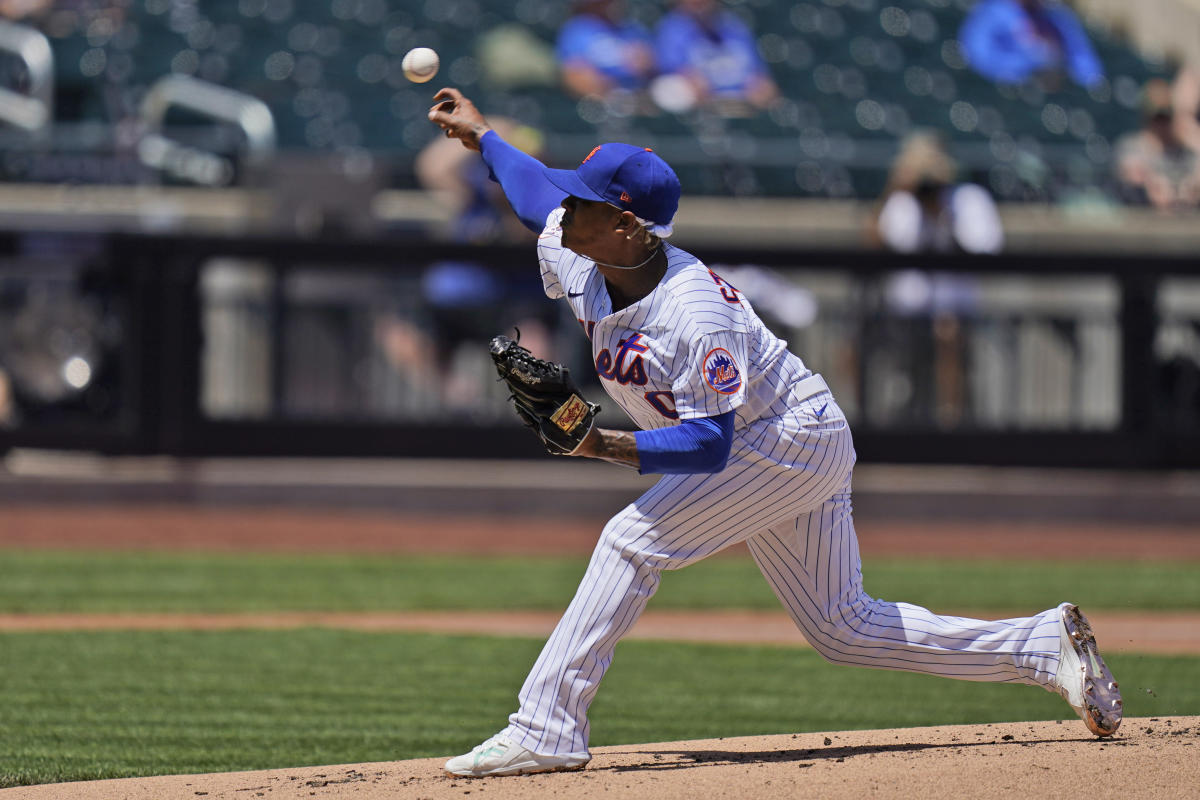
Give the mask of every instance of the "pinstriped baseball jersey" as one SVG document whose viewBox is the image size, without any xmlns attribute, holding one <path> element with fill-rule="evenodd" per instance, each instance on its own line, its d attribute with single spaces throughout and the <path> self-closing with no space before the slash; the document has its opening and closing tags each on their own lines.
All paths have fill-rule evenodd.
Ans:
<svg viewBox="0 0 1200 800">
<path fill-rule="evenodd" d="M 768 583 L 807 641 L 830 662 L 911 671 L 966 680 L 1028 683 L 1052 689 L 1060 658 L 1060 616 L 1055 608 L 1034 616 L 993 622 L 937 615 L 914 605 L 874 599 L 865 593 L 851 507 L 850 486 L 855 454 L 846 419 L 824 383 L 765 328 L 739 293 L 686 252 L 667 245 L 667 272 L 651 294 L 613 314 L 604 280 L 590 260 L 562 248 L 559 210 L 549 215 L 538 248 L 544 286 L 550 298 L 566 298 L 591 339 L 596 368 L 607 391 L 643 429 L 737 409 L 734 436 L 727 466 L 717 474 L 667 475 L 607 523 L 575 595 L 519 692 L 520 705 L 501 734 L 535 753 L 587 759 L 590 726 L 586 714 L 621 637 L 631 629 L 656 590 L 663 570 L 681 568 L 743 541 Z"/>
<path fill-rule="evenodd" d="M 713 416 L 737 409 L 735 429 L 742 429 L 787 398 L 792 386 L 811 373 L 760 320 L 742 294 L 688 252 L 664 243 L 668 268 L 654 292 L 614 314 L 603 276 L 595 268 L 593 261 L 562 247 L 560 222 L 564 209 L 558 208 L 549 217 L 537 246 L 545 293 L 552 299 L 566 299 L 591 340 L 593 361 L 605 389 L 640 428 L 647 430 L 676 424 L 678 420 Z"/>
<path fill-rule="evenodd" d="M 489 162 L 505 189 L 540 179 L 566 193 L 565 207 L 547 213 L 537 249 L 546 295 L 568 302 L 591 342 L 593 364 L 607 392 L 643 430 L 734 412 L 735 423 L 727 461 L 718 473 L 667 474 L 605 524 L 578 589 L 519 691 L 519 705 L 498 738 L 446 764 L 454 774 L 497 774 L 581 766 L 589 760 L 589 709 L 620 640 L 634 625 L 659 586 L 662 571 L 683 568 L 737 543 L 744 543 L 769 585 L 806 640 L 830 662 L 911 671 L 966 680 L 1028 683 L 1056 690 L 1061 663 L 1071 664 L 1063 613 L 1055 608 L 1030 617 L 988 621 L 938 615 L 917 606 L 871 598 L 865 591 L 851 507 L 851 478 L 856 457 L 848 423 L 825 383 L 768 330 L 738 291 L 690 254 L 664 243 L 665 271 L 652 290 L 624 308 L 614 309 L 601 265 L 562 246 L 561 220 L 577 202 L 608 203 L 619 209 L 638 203 L 656 213 L 632 212 L 668 228 L 676 209 L 680 184 L 668 166 L 642 148 L 620 144 L 596 146 L 577 171 L 545 170 L 530 158 L 519 170 L 498 150 Z M 798 722 L 806 711 L 796 703 Z"/>
</svg>

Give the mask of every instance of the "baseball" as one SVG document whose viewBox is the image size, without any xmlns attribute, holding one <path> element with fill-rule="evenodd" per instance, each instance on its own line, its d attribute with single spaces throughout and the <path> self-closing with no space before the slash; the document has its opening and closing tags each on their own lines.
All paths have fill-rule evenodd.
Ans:
<svg viewBox="0 0 1200 800">
<path fill-rule="evenodd" d="M 423 83 L 432 79 L 438 71 L 440 64 L 439 55 L 432 49 L 424 47 L 419 47 L 410 50 L 402 59 L 402 70 L 407 79 L 415 83 Z"/>
</svg>

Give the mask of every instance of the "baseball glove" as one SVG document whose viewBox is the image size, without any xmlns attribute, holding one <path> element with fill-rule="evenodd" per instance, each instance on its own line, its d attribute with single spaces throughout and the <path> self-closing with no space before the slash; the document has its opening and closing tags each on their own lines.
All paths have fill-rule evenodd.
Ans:
<svg viewBox="0 0 1200 800">
<path fill-rule="evenodd" d="M 506 336 L 492 338 L 489 349 L 501 379 L 507 383 L 517 413 L 527 427 L 531 428 L 551 454 L 566 455 L 574 453 L 590 431 L 600 407 L 583 399 L 564 365 L 534 357 L 531 352 Z"/>
</svg>

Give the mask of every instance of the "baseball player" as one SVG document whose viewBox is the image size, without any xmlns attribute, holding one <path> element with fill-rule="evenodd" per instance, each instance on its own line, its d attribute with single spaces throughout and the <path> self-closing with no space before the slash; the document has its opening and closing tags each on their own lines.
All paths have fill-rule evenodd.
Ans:
<svg viewBox="0 0 1200 800">
<path fill-rule="evenodd" d="M 519 693 L 519 706 L 502 731 L 444 766 L 453 775 L 484 776 L 580 769 L 590 760 L 588 710 L 620 638 L 631 629 L 659 584 L 661 570 L 682 568 L 737 542 L 745 542 L 765 578 L 808 642 L 830 662 L 925 673 L 966 680 L 1036 684 L 1063 696 L 1096 736 L 1112 735 L 1121 721 L 1121 697 L 1084 616 L 1069 602 L 1027 618 L 987 621 L 941 616 L 912 605 L 873 599 L 863 591 L 858 547 L 851 512 L 851 474 L 856 457 L 846 420 L 826 384 L 764 326 L 742 294 L 689 253 L 667 243 L 681 190 L 672 168 L 647 148 L 610 142 L 595 147 L 575 170 L 552 170 L 501 140 L 470 100 L 454 89 L 441 89 L 428 117 L 447 134 L 480 153 L 523 223 L 540 233 L 537 250 L 546 295 L 567 302 L 589 340 L 600 383 L 641 430 L 630 432 L 592 427 L 568 454 L 602 459 L 664 477 L 606 524 L 573 601 L 548 640 Z"/>
</svg>

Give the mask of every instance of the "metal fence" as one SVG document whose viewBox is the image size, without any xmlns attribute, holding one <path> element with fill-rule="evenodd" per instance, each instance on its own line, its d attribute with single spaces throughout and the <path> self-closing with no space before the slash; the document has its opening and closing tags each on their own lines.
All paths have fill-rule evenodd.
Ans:
<svg viewBox="0 0 1200 800">
<path fill-rule="evenodd" d="M 509 411 L 485 351 L 488 338 L 517 326 L 534 352 L 568 362 L 588 393 L 605 405 L 604 424 L 620 426 L 626 421 L 599 388 L 586 339 L 565 308 L 542 297 L 531 247 L 468 247 L 404 240 L 307 240 L 14 232 L 0 236 L 0 449 L 19 446 L 180 455 L 331 455 L 529 457 L 540 452 Z M 1003 256 L 986 258 L 706 248 L 695 253 L 746 294 L 765 319 L 811 367 L 825 375 L 851 419 L 861 460 L 871 461 L 1171 468 L 1200 466 L 1200 259 Z"/>
</svg>

